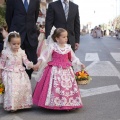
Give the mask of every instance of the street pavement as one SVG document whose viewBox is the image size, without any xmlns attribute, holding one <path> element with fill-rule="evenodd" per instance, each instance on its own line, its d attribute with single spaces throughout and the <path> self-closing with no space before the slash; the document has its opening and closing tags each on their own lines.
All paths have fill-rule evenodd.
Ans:
<svg viewBox="0 0 120 120">
<path fill-rule="evenodd" d="M 92 81 L 87 85 L 79 85 L 81 93 L 83 104 L 83 108 L 71 111 L 62 111 L 48 110 L 33 106 L 32 109 L 20 110 L 14 113 L 4 111 L 2 107 L 2 105 L 0 105 L 0 120 L 120 120 L 120 40 L 119 40 L 114 37 L 93 38 L 89 35 L 83 35 L 85 36 L 81 36 L 80 48 L 76 52 L 76 56 L 80 58 L 81 62 L 82 62 L 86 65 L 86 69 L 88 72 L 92 77 Z M 32 85 L 32 86 L 33 91 L 36 83 L 36 82 L 33 77 L 31 81 Z"/>
</svg>

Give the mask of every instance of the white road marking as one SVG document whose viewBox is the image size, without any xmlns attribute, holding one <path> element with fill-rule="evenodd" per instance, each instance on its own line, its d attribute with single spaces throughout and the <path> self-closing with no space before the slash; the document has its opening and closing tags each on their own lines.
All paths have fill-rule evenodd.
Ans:
<svg viewBox="0 0 120 120">
<path fill-rule="evenodd" d="M 120 53 L 110 53 L 112 57 L 113 57 L 115 61 L 120 61 Z"/>
<path fill-rule="evenodd" d="M 99 58 L 98 53 L 86 53 L 85 60 L 86 61 L 100 61 Z"/>
<path fill-rule="evenodd" d="M 80 89 L 81 95 L 81 97 L 85 97 L 97 95 L 107 93 L 118 91 L 120 91 L 120 87 L 119 89 L 118 85 L 111 85 L 109 86 L 105 86 L 96 88 L 86 89 Z"/>
<path fill-rule="evenodd" d="M 19 117 L 15 115 L 6 115 L 5 117 L 1 117 L 0 120 L 24 120 Z"/>
<path fill-rule="evenodd" d="M 117 76 L 120 80 L 120 73 L 114 65 L 109 61 L 94 61 L 94 62 L 90 64 L 90 65 L 86 67 L 86 69 L 90 75 L 91 76 Z"/>
</svg>

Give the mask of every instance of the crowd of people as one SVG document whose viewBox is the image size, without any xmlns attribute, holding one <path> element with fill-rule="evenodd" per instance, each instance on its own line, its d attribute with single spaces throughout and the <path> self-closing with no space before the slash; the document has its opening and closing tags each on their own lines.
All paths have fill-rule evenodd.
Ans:
<svg viewBox="0 0 120 120">
<path fill-rule="evenodd" d="M 103 33 L 104 35 L 103 31 L 102 31 L 100 26 L 97 27 L 96 25 L 95 28 L 91 30 L 91 36 L 94 38 L 99 38 L 103 37 Z"/>
<path fill-rule="evenodd" d="M 71 110 L 83 107 L 79 89 L 75 77 L 75 72 L 79 71 L 85 68 L 85 65 L 76 57 L 74 52 L 78 49 L 80 40 L 80 26 L 78 5 L 77 5 L 72 2 L 68 0 L 60 0 L 50 3 L 47 11 L 45 24 L 40 25 L 40 36 L 37 35 L 36 23 L 39 12 L 39 0 L 30 1 L 28 0 L 21 0 L 23 1 L 18 0 L 14 1 L 15 0 L 7 0 L 6 7 L 6 20 L 8 29 L 0 28 L 0 31 L 2 38 L 0 45 L 1 49 L 0 54 L 1 52 L 0 61 L 0 78 L 3 83 L 5 87 L 5 91 L 4 95 L 0 97 L 3 97 L 3 105 L 4 110 L 14 112 L 20 109 L 31 108 L 33 104 L 47 109 L 60 110 Z M 33 93 L 31 87 L 31 76 L 33 71 L 37 71 L 37 75 L 38 77 L 37 81 L 36 86 Z M 52 34 L 51 31 L 54 25 L 55 29 Z"/>
<path fill-rule="evenodd" d="M 91 36 L 94 38 L 100 38 L 104 36 L 108 36 L 115 37 L 118 39 L 120 39 L 120 30 L 119 29 L 113 30 L 108 30 L 110 29 L 104 30 L 102 30 L 100 24 L 99 26 L 95 26 L 94 29 L 91 29 Z"/>
</svg>

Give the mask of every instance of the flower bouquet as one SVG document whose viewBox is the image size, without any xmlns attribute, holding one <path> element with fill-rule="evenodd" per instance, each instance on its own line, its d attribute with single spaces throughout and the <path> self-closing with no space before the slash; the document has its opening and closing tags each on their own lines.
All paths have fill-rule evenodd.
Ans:
<svg viewBox="0 0 120 120">
<path fill-rule="evenodd" d="M 76 79 L 78 85 L 84 85 L 89 83 L 92 79 L 89 75 L 85 70 L 82 70 L 78 72 L 77 71 L 75 75 Z"/>
</svg>

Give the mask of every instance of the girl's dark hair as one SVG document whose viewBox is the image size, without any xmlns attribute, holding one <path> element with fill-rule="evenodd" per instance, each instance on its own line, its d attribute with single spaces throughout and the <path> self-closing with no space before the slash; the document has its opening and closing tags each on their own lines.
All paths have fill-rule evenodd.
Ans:
<svg viewBox="0 0 120 120">
<path fill-rule="evenodd" d="M 20 37 L 19 33 L 15 32 L 11 33 L 10 33 L 8 37 L 8 42 L 11 42 L 11 39 L 14 38 L 20 38 Z"/>
<path fill-rule="evenodd" d="M 56 42 L 57 42 L 56 39 L 56 37 L 59 38 L 62 32 L 67 32 L 65 29 L 61 28 L 56 28 L 52 36 L 53 41 Z"/>
</svg>

